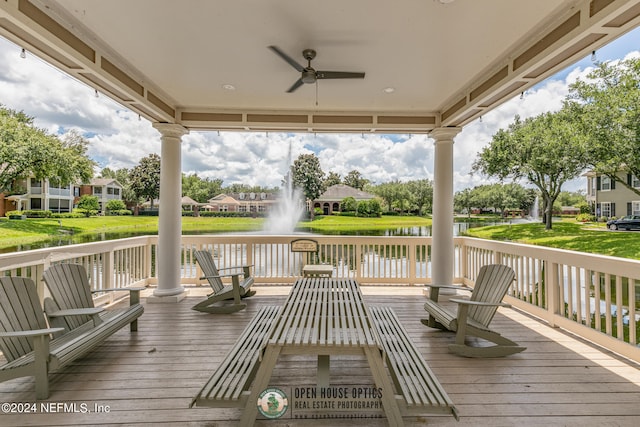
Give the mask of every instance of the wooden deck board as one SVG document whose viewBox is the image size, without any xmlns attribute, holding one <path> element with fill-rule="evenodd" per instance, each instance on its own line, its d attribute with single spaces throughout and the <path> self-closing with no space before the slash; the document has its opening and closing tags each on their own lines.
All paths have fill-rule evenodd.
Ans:
<svg viewBox="0 0 640 427">
<path fill-rule="evenodd" d="M 447 345 L 455 340 L 454 334 L 427 329 L 417 320 L 424 315 L 421 294 L 391 295 L 380 288 L 382 294 L 376 295 L 376 289 L 363 290 L 366 303 L 391 306 L 460 412 L 460 423 L 449 416 L 405 417 L 405 425 L 456 426 L 542 426 L 555 425 L 578 426 L 640 426 L 640 369 L 637 365 L 513 310 L 500 310 L 491 326 L 529 348 L 525 352 L 501 359 L 466 359 L 448 353 Z M 147 425 L 226 426 L 237 425 L 241 413 L 239 409 L 188 408 L 189 403 L 208 378 L 260 306 L 282 304 L 285 297 L 255 286 L 258 294 L 247 301 L 247 309 L 230 315 L 198 313 L 189 308 L 203 297 L 190 297 L 175 305 L 145 304 L 145 313 L 139 320 L 139 333 L 131 334 L 125 327 L 90 354 L 51 376 L 51 398 L 44 402 L 87 404 L 92 410 L 96 404 L 110 407 L 110 413 L 0 414 L 0 425 Z M 271 384 L 314 384 L 316 359 L 304 356 L 284 355 L 276 366 Z M 356 384 L 371 381 L 366 361 L 349 356 L 331 358 L 332 379 L 342 384 Z M 35 402 L 34 381 L 27 378 L 0 383 L 0 401 L 5 402 Z M 257 421 L 256 426 L 322 426 L 326 421 Z M 331 420 L 334 426 L 386 426 L 386 420 Z"/>
</svg>

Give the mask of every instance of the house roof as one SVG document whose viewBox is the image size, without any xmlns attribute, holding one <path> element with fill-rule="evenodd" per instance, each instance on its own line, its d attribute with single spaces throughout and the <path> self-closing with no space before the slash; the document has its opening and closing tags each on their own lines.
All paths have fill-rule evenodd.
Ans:
<svg viewBox="0 0 640 427">
<path fill-rule="evenodd" d="M 187 196 L 183 196 L 181 199 L 181 204 L 184 205 L 198 205 L 199 203 Z"/>
<path fill-rule="evenodd" d="M 117 185 L 118 187 L 122 187 L 122 186 L 116 179 L 108 178 L 97 178 L 91 180 L 89 185 L 96 186 Z"/>
<path fill-rule="evenodd" d="M 210 199 L 209 199 L 208 203 L 218 205 L 222 204 L 231 205 L 239 205 L 240 203 L 234 198 L 228 195 L 224 194 L 220 194 Z"/>
<path fill-rule="evenodd" d="M 330 187 L 318 198 L 315 200 L 322 201 L 340 201 L 347 197 L 352 197 L 357 200 L 367 200 L 371 199 L 375 197 L 374 195 L 343 184 L 338 184 Z"/>
</svg>

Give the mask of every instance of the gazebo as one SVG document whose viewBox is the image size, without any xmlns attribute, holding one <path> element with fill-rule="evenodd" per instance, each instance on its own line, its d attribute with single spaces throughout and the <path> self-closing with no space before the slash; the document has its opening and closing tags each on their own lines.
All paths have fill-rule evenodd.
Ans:
<svg viewBox="0 0 640 427">
<path fill-rule="evenodd" d="M 0 3 L 0 34 L 152 122 L 160 134 L 162 159 L 160 208 L 158 298 L 173 299 L 185 292 L 180 283 L 181 139 L 187 132 L 212 130 L 225 131 L 398 133 L 428 133 L 435 144 L 433 263 L 433 280 L 438 283 L 451 282 L 453 259 L 453 143 L 463 126 L 640 24 L 640 0 L 408 0 L 400 2 L 364 0 L 305 2 L 249 0 L 245 1 L 96 0 L 7 0 Z"/>
</svg>

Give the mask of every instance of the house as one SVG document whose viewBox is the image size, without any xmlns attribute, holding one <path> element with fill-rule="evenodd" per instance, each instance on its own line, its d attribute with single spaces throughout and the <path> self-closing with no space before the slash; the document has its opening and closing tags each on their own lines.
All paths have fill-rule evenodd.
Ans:
<svg viewBox="0 0 640 427">
<path fill-rule="evenodd" d="M 220 194 L 209 200 L 207 204 L 209 210 L 215 212 L 240 212 L 263 213 L 269 212 L 274 204 L 277 202 L 277 195 L 273 193 L 267 193 L 263 192 L 259 193 L 251 192 L 247 193 L 242 192 L 238 193 Z"/>
<path fill-rule="evenodd" d="M 636 193 L 626 186 L 606 175 L 598 174 L 594 171 L 590 171 L 582 175 L 587 177 L 587 201 L 592 207 L 592 211 L 599 217 L 609 218 L 635 214 L 640 214 L 640 194 Z M 640 178 L 626 172 L 620 172 L 616 175 L 630 186 L 640 191 Z"/>
<path fill-rule="evenodd" d="M 312 201 L 313 208 L 321 208 L 324 215 L 330 215 L 331 213 L 341 211 L 341 207 L 340 205 L 343 200 L 348 197 L 353 197 L 358 202 L 373 199 L 374 195 L 343 184 L 338 184 L 329 187 L 325 192 L 316 199 Z"/>
<path fill-rule="evenodd" d="M 122 200 L 122 186 L 116 179 L 108 178 L 97 178 L 99 179 L 94 179 L 88 184 L 81 184 L 78 198 L 83 195 L 88 195 L 97 196 L 101 212 L 105 214 L 107 203 L 111 200 Z"/>
<path fill-rule="evenodd" d="M 57 213 L 65 213 L 69 212 L 73 209 L 76 198 L 79 197 L 80 191 L 79 187 L 75 185 L 62 185 L 58 183 L 53 179 L 45 179 L 41 180 L 32 177 L 19 180 L 14 183 L 14 191 L 3 196 L 3 201 L 0 205 L 0 212 L 3 216 L 7 211 L 38 210 L 48 210 Z"/>
</svg>

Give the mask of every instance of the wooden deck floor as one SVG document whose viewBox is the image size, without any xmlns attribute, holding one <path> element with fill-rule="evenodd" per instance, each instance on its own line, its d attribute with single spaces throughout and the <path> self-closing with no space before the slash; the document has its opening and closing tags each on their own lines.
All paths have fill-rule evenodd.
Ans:
<svg viewBox="0 0 640 427">
<path fill-rule="evenodd" d="M 459 410 L 460 422 L 449 416 L 436 416 L 405 418 L 406 425 L 458 426 L 640 426 L 640 371 L 638 366 L 513 310 L 500 310 L 493 324 L 496 329 L 528 348 L 525 352 L 502 359 L 467 359 L 448 354 L 446 345 L 454 341 L 452 334 L 431 330 L 421 325 L 418 320 L 423 314 L 421 289 L 363 287 L 367 303 L 392 306 Z M 61 425 L 161 425 L 224 426 L 238 425 L 240 409 L 188 408 L 191 400 L 211 374 L 241 331 L 261 305 L 282 303 L 287 289 L 257 287 L 257 295 L 247 300 L 248 309 L 231 315 L 205 314 L 189 310 L 202 296 L 191 296 L 177 304 L 145 304 L 145 312 L 139 321 L 139 333 L 121 330 L 96 350 L 58 373 L 52 374 L 50 409 L 58 413 L 43 413 L 39 401 L 36 413 L 12 414 L 0 413 L 0 426 Z M 272 379 L 271 384 L 314 384 L 315 360 L 291 356 L 280 360 Z M 332 362 L 332 376 L 346 384 L 366 384 L 370 377 L 365 360 L 344 359 Z M 34 403 L 34 384 L 30 378 L 0 383 L 0 403 Z M 274 421 L 257 421 L 256 426 L 348 426 L 387 426 L 386 420 L 323 420 L 303 421 L 282 419 Z"/>
</svg>

